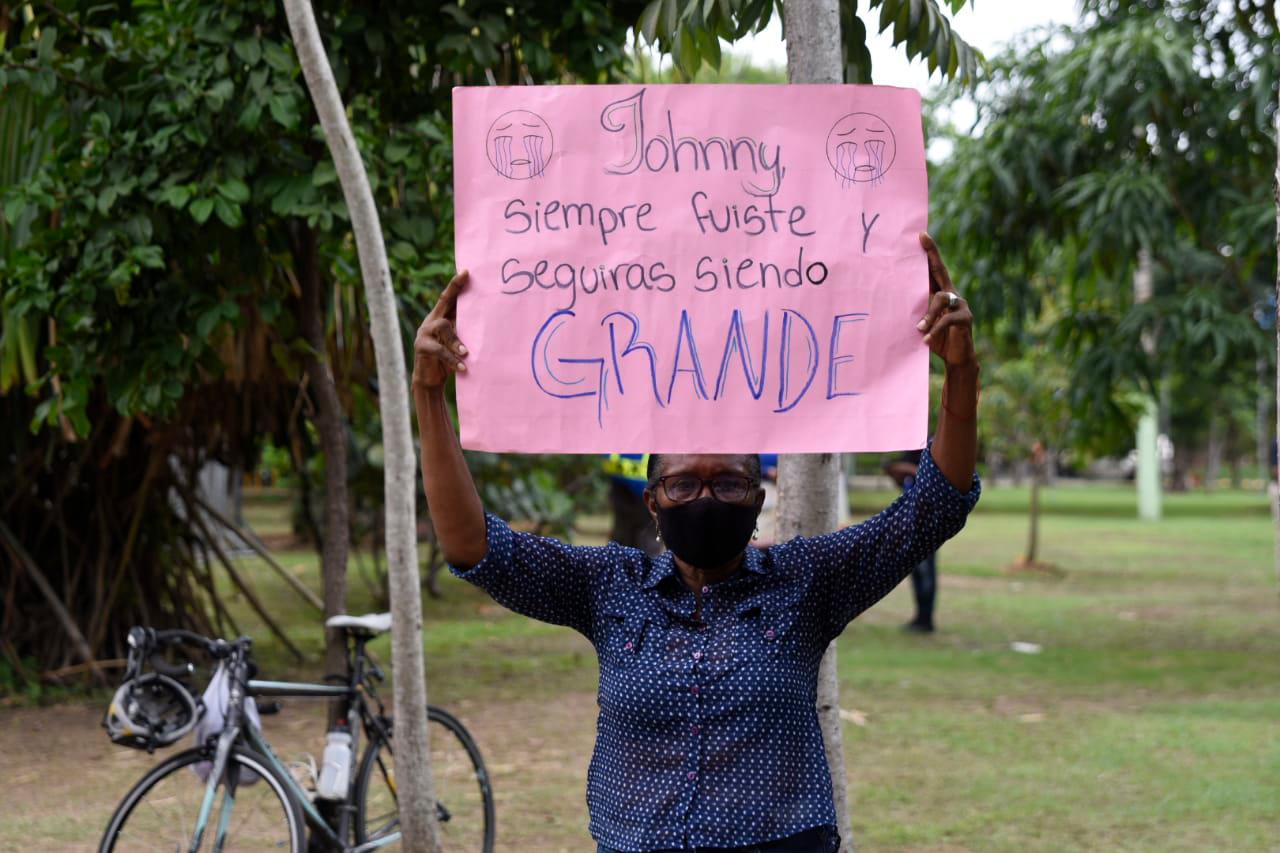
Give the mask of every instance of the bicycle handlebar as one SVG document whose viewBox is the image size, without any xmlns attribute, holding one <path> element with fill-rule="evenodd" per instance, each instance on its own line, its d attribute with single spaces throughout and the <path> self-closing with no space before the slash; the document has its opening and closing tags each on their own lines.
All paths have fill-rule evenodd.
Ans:
<svg viewBox="0 0 1280 853">
<path fill-rule="evenodd" d="M 147 657 L 151 665 L 160 673 L 174 677 L 190 675 L 194 668 L 190 662 L 180 665 L 169 664 L 157 655 L 158 647 L 183 644 L 197 647 L 216 659 L 220 660 L 228 657 L 237 649 L 248 650 L 252 641 L 247 637 L 241 637 L 232 642 L 221 639 L 211 639 L 184 629 L 155 629 L 139 626 L 131 629 L 128 636 L 128 644 L 138 655 Z"/>
<path fill-rule="evenodd" d="M 152 668 L 161 674 L 174 678 L 184 678 L 193 674 L 195 669 L 194 664 L 188 661 L 177 665 L 171 664 L 166 661 L 157 654 L 154 654 L 149 657 L 149 663 Z"/>
</svg>

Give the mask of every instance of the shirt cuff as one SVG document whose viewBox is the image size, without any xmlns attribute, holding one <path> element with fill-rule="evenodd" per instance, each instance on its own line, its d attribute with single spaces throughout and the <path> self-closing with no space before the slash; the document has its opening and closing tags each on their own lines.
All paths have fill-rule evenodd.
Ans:
<svg viewBox="0 0 1280 853">
<path fill-rule="evenodd" d="M 962 509 L 965 514 L 969 513 L 978 502 L 981 492 L 981 481 L 976 470 L 968 492 L 960 492 L 941 471 L 931 454 L 932 438 L 923 452 L 916 476 L 915 489 L 920 490 L 922 494 L 937 498 L 944 504 Z"/>
<path fill-rule="evenodd" d="M 469 568 L 448 563 L 449 572 L 472 583 L 482 583 L 482 579 L 493 572 L 496 564 L 500 565 L 504 559 L 508 560 L 512 554 L 515 534 L 506 522 L 491 513 L 485 512 L 485 518 L 487 546 L 485 556 L 477 563 Z"/>
</svg>

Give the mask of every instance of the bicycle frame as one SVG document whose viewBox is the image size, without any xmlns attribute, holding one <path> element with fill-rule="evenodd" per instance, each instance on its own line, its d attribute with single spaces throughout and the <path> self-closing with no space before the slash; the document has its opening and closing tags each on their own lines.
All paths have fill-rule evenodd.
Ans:
<svg viewBox="0 0 1280 853">
<path fill-rule="evenodd" d="M 361 727 L 367 732 L 372 730 L 385 739 L 388 735 L 380 721 L 371 714 L 361 689 L 365 679 L 365 638 L 355 636 L 348 685 L 272 681 L 245 678 L 247 664 L 244 652 L 235 653 L 225 665 L 233 667 L 226 724 L 218 739 L 190 850 L 195 853 L 199 848 L 213 812 L 219 784 L 227 770 L 229 757 L 236 742 L 243 741 L 272 765 L 302 808 L 307 825 L 337 849 L 351 853 L 364 853 L 398 841 L 402 834 L 397 831 L 356 847 L 348 847 L 345 840 L 350 837 L 353 806 L 350 801 L 351 787 L 357 763 L 353 760 L 346 798 L 336 802 L 339 809 L 338 831 L 334 831 L 299 784 L 275 754 L 261 732 L 252 725 L 243 725 L 243 703 L 246 696 L 264 697 L 288 696 L 347 700 L 346 716 L 351 728 L 353 757 L 359 753 L 358 734 Z M 219 807 L 213 850 L 222 851 L 239 780 L 229 778 Z"/>
</svg>

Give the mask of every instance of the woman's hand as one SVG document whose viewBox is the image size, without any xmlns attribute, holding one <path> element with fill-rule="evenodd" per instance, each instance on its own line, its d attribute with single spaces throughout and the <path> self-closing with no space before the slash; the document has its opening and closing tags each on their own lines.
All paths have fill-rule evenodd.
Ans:
<svg viewBox="0 0 1280 853">
<path fill-rule="evenodd" d="M 920 241 L 928 260 L 931 296 L 927 313 L 917 326 L 931 350 L 945 360 L 946 369 L 936 433 L 930 454 L 945 477 L 957 489 L 965 493 L 972 487 L 977 451 L 976 418 L 979 390 L 979 372 L 972 335 L 973 318 L 967 303 L 957 295 L 948 271 L 933 240 L 922 232 Z"/>
<path fill-rule="evenodd" d="M 467 283 L 468 274 L 463 270 L 450 281 L 416 333 L 414 348 L 413 389 L 421 443 L 421 464 L 427 504 L 437 539 L 447 560 L 454 565 L 471 567 L 481 561 L 487 552 L 486 525 L 482 504 L 465 460 L 442 388 L 449 374 L 465 371 L 466 348 L 457 337 L 455 326 L 457 297 Z"/>
<path fill-rule="evenodd" d="M 453 277 L 428 315 L 417 330 L 414 346 L 415 355 L 412 382 L 414 389 L 433 389 L 441 387 L 451 373 L 466 372 L 465 360 L 468 350 L 457 337 L 455 325 L 458 293 L 465 287 L 468 280 L 468 272 L 464 270 Z"/>
<path fill-rule="evenodd" d="M 972 333 L 973 316 L 966 301 L 957 294 L 937 246 L 928 234 L 921 233 L 919 238 L 927 256 L 931 297 L 926 315 L 917 325 L 931 351 L 943 358 L 948 367 L 969 365 L 976 362 Z M 956 294 L 954 301 L 949 294 Z"/>
</svg>

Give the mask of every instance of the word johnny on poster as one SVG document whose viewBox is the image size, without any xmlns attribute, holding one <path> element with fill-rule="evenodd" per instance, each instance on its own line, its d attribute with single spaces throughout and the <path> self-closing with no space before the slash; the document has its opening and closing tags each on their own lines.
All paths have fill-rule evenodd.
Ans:
<svg viewBox="0 0 1280 853">
<path fill-rule="evenodd" d="M 472 449 L 523 452 L 786 452 L 881 451 L 923 447 L 927 427 L 928 353 L 915 328 L 928 299 L 927 266 L 917 236 L 927 225 L 927 186 L 919 95 L 914 90 L 870 86 L 620 85 L 612 86 L 464 87 L 454 90 L 456 256 L 471 281 L 458 302 L 458 332 L 471 354 L 456 387 L 463 444 Z"/>
</svg>

